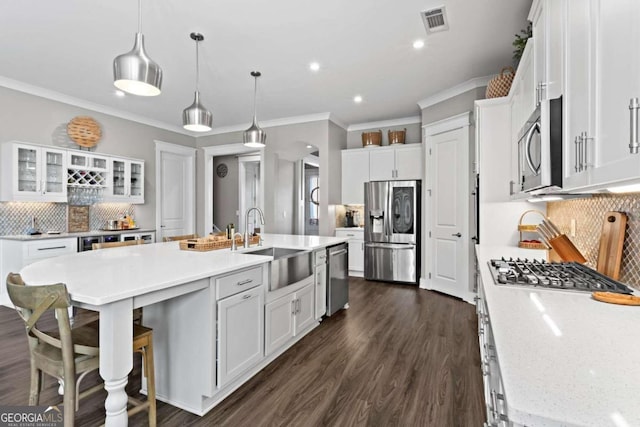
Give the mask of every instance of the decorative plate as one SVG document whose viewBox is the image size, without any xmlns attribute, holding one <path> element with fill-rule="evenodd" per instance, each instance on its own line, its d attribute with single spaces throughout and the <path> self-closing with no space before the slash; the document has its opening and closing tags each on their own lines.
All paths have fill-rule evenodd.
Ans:
<svg viewBox="0 0 640 427">
<path fill-rule="evenodd" d="M 91 117 L 85 116 L 77 116 L 70 121 L 67 126 L 67 133 L 72 140 L 82 147 L 90 148 L 96 146 L 101 137 L 101 129 L 99 123 Z"/>
<path fill-rule="evenodd" d="M 227 175 L 228 171 L 228 168 L 226 164 L 225 163 L 220 163 L 216 169 L 216 172 L 218 177 L 223 178 Z"/>
</svg>

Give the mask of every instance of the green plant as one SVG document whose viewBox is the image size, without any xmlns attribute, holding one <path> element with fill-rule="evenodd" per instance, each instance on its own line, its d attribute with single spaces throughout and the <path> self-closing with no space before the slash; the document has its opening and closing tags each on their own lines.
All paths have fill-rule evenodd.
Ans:
<svg viewBox="0 0 640 427">
<path fill-rule="evenodd" d="M 513 57 L 516 62 L 518 62 L 522 56 L 524 50 L 528 39 L 532 36 L 532 27 L 530 23 L 526 29 L 521 30 L 520 34 L 516 34 L 515 39 L 512 44 L 516 48 L 513 52 Z"/>
</svg>

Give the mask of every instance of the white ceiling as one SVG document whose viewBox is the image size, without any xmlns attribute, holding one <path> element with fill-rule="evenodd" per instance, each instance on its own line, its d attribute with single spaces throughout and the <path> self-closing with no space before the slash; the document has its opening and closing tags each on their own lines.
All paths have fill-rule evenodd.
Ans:
<svg viewBox="0 0 640 427">
<path fill-rule="evenodd" d="M 503 65 L 511 65 L 513 37 L 524 27 L 531 0 L 218 0 L 142 0 L 142 29 L 148 54 L 162 67 L 164 75 L 161 95 L 157 97 L 115 96 L 112 66 L 113 57 L 131 50 L 137 28 L 137 2 L 133 0 L 21 0 L 3 1 L 0 7 L 0 77 L 53 91 L 175 129 L 181 129 L 181 111 L 192 103 L 195 86 L 195 44 L 188 36 L 193 31 L 202 32 L 206 39 L 200 44 L 200 89 L 202 103 L 213 112 L 215 128 L 249 124 L 252 115 L 253 101 L 253 82 L 249 71 L 258 70 L 264 74 L 259 83 L 258 117 L 261 121 L 328 112 L 345 125 L 420 115 L 418 101 L 473 78 L 497 73 Z M 446 5 L 450 29 L 446 32 L 426 35 L 419 11 Z M 422 50 L 414 50 L 411 43 L 420 37 L 427 43 Z M 322 68 L 315 74 L 308 69 L 310 61 L 318 61 Z M 361 94 L 365 101 L 358 105 L 352 101 L 355 94 Z"/>
</svg>

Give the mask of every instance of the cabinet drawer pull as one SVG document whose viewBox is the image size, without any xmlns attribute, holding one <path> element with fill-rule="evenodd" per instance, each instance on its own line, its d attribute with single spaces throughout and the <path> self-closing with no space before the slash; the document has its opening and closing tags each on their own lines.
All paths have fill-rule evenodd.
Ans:
<svg viewBox="0 0 640 427">
<path fill-rule="evenodd" d="M 630 113 L 630 141 L 629 148 L 631 154 L 638 154 L 640 145 L 638 138 L 638 113 L 640 109 L 640 102 L 639 98 L 631 98 L 629 107 Z"/>
<path fill-rule="evenodd" d="M 60 249 L 64 249 L 67 247 L 65 246 L 58 246 L 54 247 L 38 248 L 36 249 L 39 251 L 51 250 Z"/>
<path fill-rule="evenodd" d="M 248 284 L 252 282 L 254 280 L 250 279 L 245 279 L 247 280 L 240 281 L 235 284 L 238 286 L 240 286 Z"/>
<path fill-rule="evenodd" d="M 249 294 L 244 296 L 243 295 L 243 299 L 245 299 L 245 300 L 250 298 L 253 296 Z"/>
</svg>

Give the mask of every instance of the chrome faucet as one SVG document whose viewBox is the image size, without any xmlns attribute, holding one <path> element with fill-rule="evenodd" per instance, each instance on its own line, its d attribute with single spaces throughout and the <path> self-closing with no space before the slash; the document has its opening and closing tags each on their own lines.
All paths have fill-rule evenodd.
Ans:
<svg viewBox="0 0 640 427">
<path fill-rule="evenodd" d="M 258 212 L 260 217 L 260 221 L 261 225 L 264 225 L 264 217 L 263 213 L 260 208 L 256 207 L 251 207 L 253 208 L 248 209 L 246 213 L 245 223 L 244 242 L 244 248 L 248 248 L 250 239 L 249 233 L 248 220 L 250 212 L 254 210 Z"/>
<path fill-rule="evenodd" d="M 231 247 L 231 251 L 235 251 L 237 250 L 237 246 L 235 238 L 237 236 L 243 237 L 242 236 L 240 233 L 237 232 L 232 236 L 231 241 L 232 239 Z"/>
</svg>

